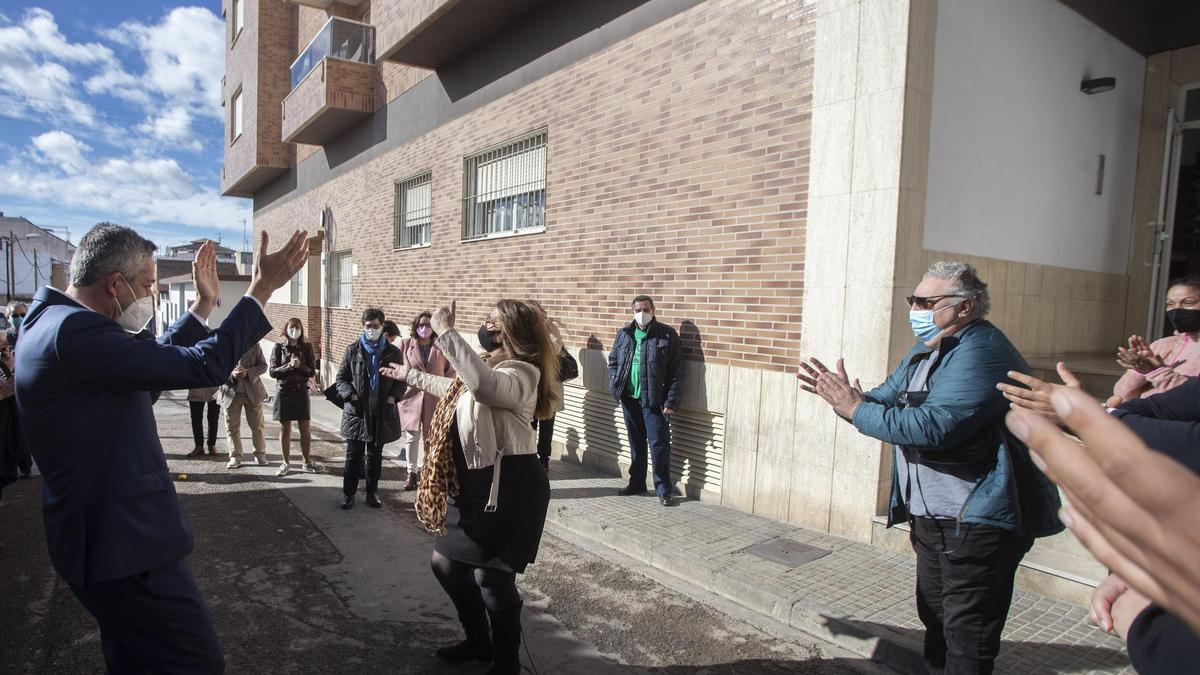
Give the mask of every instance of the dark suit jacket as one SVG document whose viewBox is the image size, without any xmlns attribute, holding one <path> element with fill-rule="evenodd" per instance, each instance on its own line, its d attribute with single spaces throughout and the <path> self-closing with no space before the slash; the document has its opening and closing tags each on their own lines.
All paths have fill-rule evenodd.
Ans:
<svg viewBox="0 0 1200 675">
<path fill-rule="evenodd" d="M 193 546 L 192 530 L 184 519 L 160 443 L 149 391 L 187 389 L 220 385 L 241 355 L 271 329 L 266 317 L 253 299 L 243 298 L 212 334 L 188 312 L 156 341 L 135 339 L 114 321 L 83 306 L 59 291 L 42 287 L 29 308 L 16 368 L 21 374 L 16 383 L 17 409 L 26 423 L 23 431 L 44 477 L 43 512 L 51 560 L 63 579 L 79 586 L 126 577 L 157 568 L 186 556 Z"/>
</svg>

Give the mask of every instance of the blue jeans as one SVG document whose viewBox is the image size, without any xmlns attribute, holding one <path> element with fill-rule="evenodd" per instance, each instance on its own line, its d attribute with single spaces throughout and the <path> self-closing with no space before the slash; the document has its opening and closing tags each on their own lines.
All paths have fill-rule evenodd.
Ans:
<svg viewBox="0 0 1200 675">
<path fill-rule="evenodd" d="M 667 419 L 661 408 L 651 408 L 643 407 L 638 399 L 623 397 L 621 401 L 625 422 L 631 446 L 632 464 L 630 468 L 630 486 L 646 488 L 647 453 L 648 447 L 652 458 L 655 492 L 659 496 L 671 494 L 672 486 L 670 475 L 670 431 Z"/>
</svg>

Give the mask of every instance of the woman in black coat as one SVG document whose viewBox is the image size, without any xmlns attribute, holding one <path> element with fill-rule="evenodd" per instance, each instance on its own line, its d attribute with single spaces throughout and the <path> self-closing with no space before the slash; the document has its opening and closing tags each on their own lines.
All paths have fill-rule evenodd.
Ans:
<svg viewBox="0 0 1200 675">
<path fill-rule="evenodd" d="M 343 484 L 344 499 L 340 508 L 352 509 L 359 479 L 363 472 L 364 454 L 366 467 L 366 504 L 374 509 L 382 506 L 376 495 L 382 467 L 382 447 L 400 438 L 401 430 L 396 403 L 405 393 L 406 383 L 380 376 L 380 368 L 394 362 L 402 362 L 401 352 L 383 336 L 384 311 L 369 307 L 362 315 L 363 334 L 346 348 L 335 382 L 338 393 L 344 401 L 341 428 L 347 447 Z"/>
</svg>

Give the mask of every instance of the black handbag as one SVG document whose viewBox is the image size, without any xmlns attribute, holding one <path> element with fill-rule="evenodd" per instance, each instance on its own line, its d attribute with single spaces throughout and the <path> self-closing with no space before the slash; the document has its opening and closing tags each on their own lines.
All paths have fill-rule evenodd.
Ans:
<svg viewBox="0 0 1200 675">
<path fill-rule="evenodd" d="M 335 384 L 330 385 L 323 390 L 323 392 L 325 399 L 336 406 L 340 409 L 344 408 L 345 401 L 339 393 Z"/>
<path fill-rule="evenodd" d="M 564 382 L 572 380 L 579 376 L 578 364 L 574 357 L 564 348 L 560 353 L 559 376 L 560 381 Z"/>
</svg>

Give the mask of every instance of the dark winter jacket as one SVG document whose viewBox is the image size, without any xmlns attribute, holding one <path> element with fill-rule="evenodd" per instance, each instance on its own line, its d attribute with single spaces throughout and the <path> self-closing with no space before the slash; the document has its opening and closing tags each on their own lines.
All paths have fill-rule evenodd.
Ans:
<svg viewBox="0 0 1200 675">
<path fill-rule="evenodd" d="M 1182 463 L 1195 472 L 1200 473 L 1200 378 L 1189 378 L 1186 382 L 1169 390 L 1144 398 L 1138 398 L 1126 402 L 1112 412 L 1148 445 Z"/>
<path fill-rule="evenodd" d="M 310 343 L 305 342 L 302 347 L 289 345 L 285 342 L 276 344 L 272 351 L 269 367 L 269 373 L 272 378 L 279 380 L 279 390 L 297 393 L 308 393 L 308 382 L 316 371 L 317 364 L 314 351 Z M 299 357 L 300 364 L 293 368 L 289 364 L 293 356 Z"/>
<path fill-rule="evenodd" d="M 347 348 L 338 371 L 335 382 L 339 394 L 345 401 L 341 423 L 341 433 L 345 439 L 371 442 L 379 446 L 398 440 L 402 433 L 396 404 L 404 395 L 407 385 L 403 382 L 380 375 L 373 406 L 369 400 L 371 394 L 369 376 L 371 357 L 363 349 L 357 338 Z M 393 345 L 387 344 L 380 358 L 381 367 L 391 363 L 403 364 L 402 353 Z M 350 399 L 357 395 L 357 400 Z"/>
<path fill-rule="evenodd" d="M 685 366 L 679 336 L 673 328 L 654 319 L 647 327 L 647 334 L 642 344 L 640 369 L 641 389 L 641 403 L 644 407 L 680 409 Z M 631 323 L 618 331 L 608 358 L 610 392 L 617 401 L 621 400 L 627 385 L 636 344 L 634 333 L 635 323 Z"/>
<path fill-rule="evenodd" d="M 1031 537 L 1049 536 L 1064 529 L 1056 514 L 1060 506 L 1058 489 L 1032 464 L 1027 447 L 1009 433 L 1005 425 L 1007 401 L 995 386 L 1000 382 L 1008 382 L 1007 371 L 1030 372 L 1025 361 L 1003 333 L 987 321 L 977 321 L 956 335 L 943 338 L 928 378 L 928 395 L 920 405 L 901 405 L 901 398 L 920 359 L 932 350 L 919 341 L 885 383 L 865 394 L 865 400 L 855 408 L 852 422 L 862 434 L 893 444 L 916 450 L 931 461 L 952 463 L 963 457 L 990 457 L 994 463 L 972 491 L 958 516 L 961 521 L 997 527 Z M 901 485 L 894 465 L 889 525 L 907 520 L 908 514 L 901 496 Z"/>
</svg>

